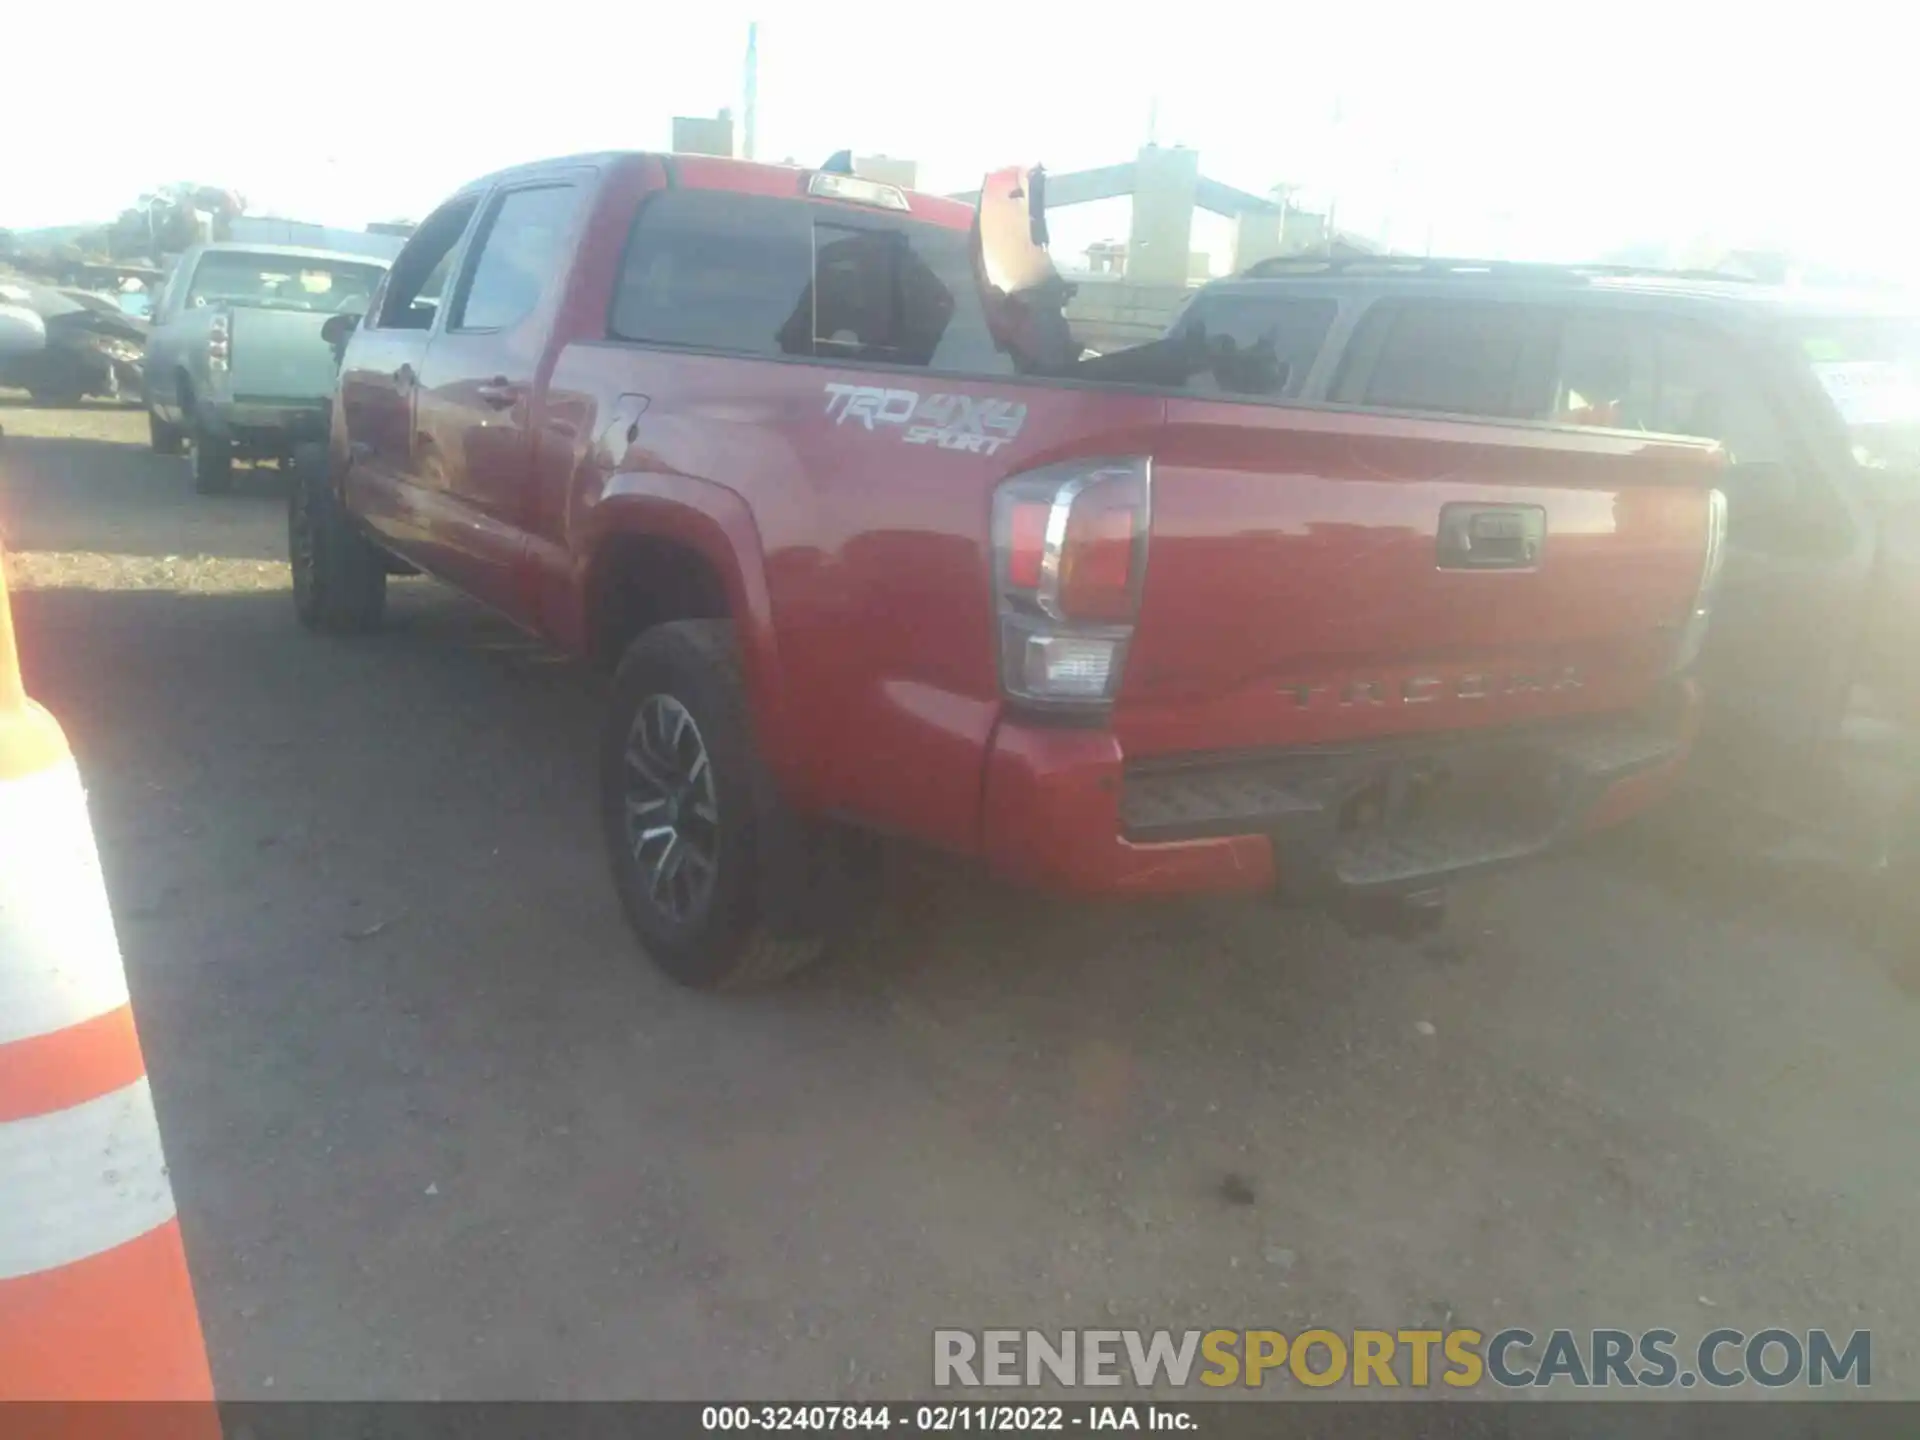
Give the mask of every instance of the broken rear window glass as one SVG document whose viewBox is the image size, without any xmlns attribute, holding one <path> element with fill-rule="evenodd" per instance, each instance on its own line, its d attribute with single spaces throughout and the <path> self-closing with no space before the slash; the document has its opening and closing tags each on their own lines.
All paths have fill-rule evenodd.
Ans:
<svg viewBox="0 0 1920 1440">
<path fill-rule="evenodd" d="M 195 271 L 187 303 L 194 307 L 217 304 L 333 313 L 345 310 L 363 311 L 383 272 L 380 267 L 261 253 L 211 251 L 203 255 Z"/>
</svg>

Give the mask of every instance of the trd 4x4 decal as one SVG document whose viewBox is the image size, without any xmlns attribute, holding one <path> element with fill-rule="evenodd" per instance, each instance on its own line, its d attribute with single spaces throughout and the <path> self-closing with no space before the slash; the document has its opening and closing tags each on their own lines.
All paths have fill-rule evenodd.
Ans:
<svg viewBox="0 0 1920 1440">
<path fill-rule="evenodd" d="M 932 444 L 945 449 L 991 455 L 1018 436 L 1026 418 L 1027 406 L 1021 403 L 993 397 L 981 398 L 945 393 L 926 395 L 907 389 L 828 383 L 826 387 L 826 412 L 838 426 L 853 421 L 870 431 L 882 426 L 904 427 L 903 441 L 909 444 Z"/>
</svg>

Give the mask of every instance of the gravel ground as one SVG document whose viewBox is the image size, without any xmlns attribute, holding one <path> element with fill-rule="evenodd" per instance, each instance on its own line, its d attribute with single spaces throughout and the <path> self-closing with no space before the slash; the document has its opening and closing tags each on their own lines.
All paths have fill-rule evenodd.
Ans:
<svg viewBox="0 0 1920 1440">
<path fill-rule="evenodd" d="M 292 624 L 278 476 L 249 473 L 233 497 L 195 497 L 185 462 L 152 457 L 137 413 L 0 407 L 0 495 L 29 684 L 67 725 L 88 779 L 221 1390 L 227 1397 L 906 1396 L 928 1390 L 933 1326 L 1601 1326 L 1873 1328 L 1875 1394 L 1918 1396 L 1920 985 L 1815 907 L 1618 842 L 1472 886 L 1437 941 L 1362 940 L 1259 903 L 1090 908 L 1008 893 L 941 867 L 898 862 L 883 919 L 869 940 L 776 993 L 720 1000 L 674 989 L 636 955 L 605 879 L 592 812 L 592 743 L 600 683 L 424 581 L 396 585 L 393 625 L 363 642 L 316 640 Z"/>
</svg>

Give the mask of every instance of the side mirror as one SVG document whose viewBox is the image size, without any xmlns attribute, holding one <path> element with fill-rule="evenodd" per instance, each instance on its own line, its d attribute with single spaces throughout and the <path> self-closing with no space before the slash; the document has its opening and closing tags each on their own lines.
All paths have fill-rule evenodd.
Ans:
<svg viewBox="0 0 1920 1440">
<path fill-rule="evenodd" d="M 321 326 L 321 337 L 327 343 L 337 349 L 341 348 L 360 323 L 362 316 L 351 313 L 341 313 L 330 316 Z"/>
<path fill-rule="evenodd" d="M 1798 496 L 1798 483 L 1793 473 L 1787 466 L 1774 462 L 1733 463 L 1724 473 L 1720 487 L 1726 495 L 1730 517 L 1772 515 L 1791 509 Z"/>
</svg>

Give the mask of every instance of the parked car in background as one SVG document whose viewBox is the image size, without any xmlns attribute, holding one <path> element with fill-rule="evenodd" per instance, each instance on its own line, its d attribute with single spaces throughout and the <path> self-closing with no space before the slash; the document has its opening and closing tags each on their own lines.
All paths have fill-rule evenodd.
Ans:
<svg viewBox="0 0 1920 1440">
<path fill-rule="evenodd" d="M 365 256 L 287 246 L 225 242 L 196 246 L 182 256 L 158 299 L 148 341 L 144 395 L 154 450 L 175 455 L 191 444 L 196 490 L 210 494 L 228 489 L 235 458 L 284 458 L 304 439 L 325 437 L 334 378 L 333 357 L 320 329 L 331 315 L 362 313 L 385 271 L 385 261 Z"/>
<path fill-rule="evenodd" d="M 1031 885 L 1098 896 L 1270 891 L 1392 926 L 1432 920 L 1454 877 L 1524 858 L 1653 803 L 1686 757 L 1721 519 L 1714 446 L 1552 426 L 1267 403 L 1103 376 L 1072 346 L 1029 171 L 1000 172 L 972 207 L 847 175 L 695 156 L 582 156 L 509 170 L 466 187 L 421 223 L 348 343 L 326 457 L 297 469 L 288 518 L 296 612 L 306 626 L 348 632 L 378 623 L 389 573 L 417 566 L 563 647 L 616 666 L 601 751 L 601 812 L 616 887 L 644 947 L 677 980 L 707 987 L 766 980 L 805 962 L 865 898 L 873 834 L 910 837 Z"/>
<path fill-rule="evenodd" d="M 46 323 L 36 309 L 24 303 L 24 297 L 10 292 L 11 288 L 0 282 L 0 364 L 37 353 L 46 347 Z"/>
<path fill-rule="evenodd" d="M 1737 813 L 1719 832 L 1797 859 L 1820 859 L 1891 876 L 1903 895 L 1920 890 L 1920 313 L 1900 297 L 1621 269 L 1379 257 L 1341 261 L 1279 259 L 1201 289 L 1170 331 L 1169 349 L 1190 356 L 1197 384 L 1219 395 L 1471 414 L 1508 421 L 1577 424 L 1616 434 L 1672 433 L 1708 437 L 1723 444 L 1732 463 L 1722 483 L 1730 506 L 1727 557 L 1702 666 L 1709 701 L 1694 776 L 1716 814 Z"/>
<path fill-rule="evenodd" d="M 0 353 L 0 385 L 27 390 L 38 404 L 74 405 L 91 396 L 113 399 L 139 394 L 143 381 L 143 351 L 147 328 L 144 322 L 124 314 L 110 298 L 92 292 L 0 277 L 0 303 L 37 317 L 41 334 L 40 345 L 17 344 Z"/>
<path fill-rule="evenodd" d="M 129 281 L 118 289 L 115 302 L 122 313 L 143 321 L 151 320 L 153 304 L 152 292 L 138 282 Z"/>
</svg>

